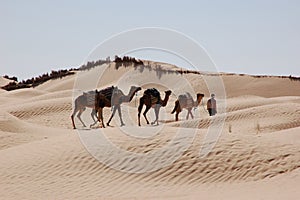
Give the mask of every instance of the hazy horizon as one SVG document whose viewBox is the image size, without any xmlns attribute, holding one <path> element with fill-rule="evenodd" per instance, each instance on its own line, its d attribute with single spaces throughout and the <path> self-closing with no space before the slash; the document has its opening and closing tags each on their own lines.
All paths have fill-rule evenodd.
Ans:
<svg viewBox="0 0 300 200">
<path fill-rule="evenodd" d="M 300 50 L 300 28 L 299 24 L 300 14 L 300 1 L 253 1 L 249 2 L 231 1 L 216 1 L 212 2 L 196 1 L 186 1 L 182 3 L 167 1 L 162 2 L 158 1 L 145 2 L 137 1 L 124 2 L 108 1 L 104 2 L 94 1 L 77 2 L 71 1 L 47 1 L 41 2 L 32 0 L 24 2 L 0 1 L 0 19 L 2 30 L 0 34 L 1 41 L 0 52 L 1 56 L 0 65 L 0 75 L 18 76 L 19 80 L 30 78 L 54 70 L 81 66 L 89 54 L 97 45 L 113 35 L 131 29 L 143 27 L 160 27 L 178 31 L 192 38 L 205 48 L 220 72 L 252 74 L 253 75 L 271 75 L 300 76 L 300 60 L 298 54 Z M 171 63 L 183 67 L 180 62 L 165 57 L 154 55 L 143 55 L 137 58 Z"/>
</svg>

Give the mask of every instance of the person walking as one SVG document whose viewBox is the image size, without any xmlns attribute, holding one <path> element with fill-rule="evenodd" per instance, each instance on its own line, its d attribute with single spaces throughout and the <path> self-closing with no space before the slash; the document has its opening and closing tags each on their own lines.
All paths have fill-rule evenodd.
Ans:
<svg viewBox="0 0 300 200">
<path fill-rule="evenodd" d="M 215 99 L 215 94 L 211 94 L 211 98 L 207 101 L 207 109 L 209 113 L 210 116 L 214 116 L 217 112 L 216 100 Z"/>
</svg>

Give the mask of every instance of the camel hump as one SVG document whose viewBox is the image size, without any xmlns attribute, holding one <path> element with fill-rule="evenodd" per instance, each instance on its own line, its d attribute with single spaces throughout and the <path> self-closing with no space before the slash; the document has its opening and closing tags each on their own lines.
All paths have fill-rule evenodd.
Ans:
<svg viewBox="0 0 300 200">
<path fill-rule="evenodd" d="M 99 93 L 103 94 L 105 97 L 111 97 L 113 92 L 114 91 L 116 87 L 112 86 L 105 88 L 99 91 Z"/>
<path fill-rule="evenodd" d="M 117 95 L 122 94 L 124 93 L 119 89 L 117 88 L 119 87 L 115 87 L 113 90 L 113 95 Z"/>
<path fill-rule="evenodd" d="M 152 104 L 153 103 L 157 103 L 161 101 L 160 95 L 159 91 L 155 88 L 152 88 L 148 89 L 143 93 L 150 96 Z"/>
<path fill-rule="evenodd" d="M 181 100 L 188 100 L 193 99 L 193 98 L 189 92 L 184 93 L 186 94 L 182 94 L 178 96 L 178 99 Z"/>
<path fill-rule="evenodd" d="M 188 98 L 186 94 L 182 94 L 178 96 L 178 99 L 181 100 L 187 100 L 187 98 Z"/>
<path fill-rule="evenodd" d="M 151 89 L 147 89 L 144 93 L 152 96 L 155 97 L 159 98 L 160 96 L 160 95 L 159 91 L 155 88 L 149 88 Z"/>
<path fill-rule="evenodd" d="M 90 91 L 86 92 L 83 92 L 83 96 L 85 97 L 94 96 L 96 95 L 96 92 L 94 91 Z"/>
<path fill-rule="evenodd" d="M 85 97 L 85 100 L 87 104 L 87 106 L 91 107 L 92 106 L 95 104 L 95 100 L 96 92 L 94 91 L 89 91 L 87 92 L 83 92 L 83 96 Z"/>
<path fill-rule="evenodd" d="M 83 94 L 88 95 L 96 94 L 95 93 L 95 91 L 89 91 L 87 92 L 83 92 Z"/>
<path fill-rule="evenodd" d="M 104 94 L 110 92 L 111 92 L 116 88 L 114 86 L 110 86 L 110 87 L 105 88 L 99 91 L 100 93 Z"/>
<path fill-rule="evenodd" d="M 192 98 L 191 94 L 188 92 L 186 92 L 187 99 L 188 98 Z"/>
<path fill-rule="evenodd" d="M 110 86 L 110 87 L 105 88 L 99 91 L 98 94 L 100 94 L 107 98 L 107 99 L 111 99 L 113 92 L 113 90 L 116 88 L 114 86 Z"/>
</svg>

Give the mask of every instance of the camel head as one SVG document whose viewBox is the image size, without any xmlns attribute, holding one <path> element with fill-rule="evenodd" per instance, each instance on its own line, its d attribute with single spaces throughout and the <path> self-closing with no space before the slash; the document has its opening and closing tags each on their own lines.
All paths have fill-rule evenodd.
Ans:
<svg viewBox="0 0 300 200">
<path fill-rule="evenodd" d="M 167 90 L 169 91 L 165 91 L 165 96 L 164 100 L 162 100 L 161 104 L 164 108 L 166 106 L 169 99 L 169 97 L 171 94 L 172 93 L 171 90 Z"/>
<path fill-rule="evenodd" d="M 165 90 L 165 95 L 168 96 L 170 96 L 172 92 L 171 90 L 167 90 L 166 92 Z"/>
<path fill-rule="evenodd" d="M 198 93 L 197 94 L 197 99 L 200 99 L 201 97 L 201 100 L 204 96 L 204 94 Z"/>
<path fill-rule="evenodd" d="M 199 105 L 201 101 L 204 96 L 205 95 L 201 93 L 197 93 L 197 98 L 195 102 L 194 101 L 194 106 L 198 106 Z"/>
<path fill-rule="evenodd" d="M 140 91 L 142 88 L 141 87 L 131 86 L 130 91 L 133 91 L 134 93 Z"/>
</svg>

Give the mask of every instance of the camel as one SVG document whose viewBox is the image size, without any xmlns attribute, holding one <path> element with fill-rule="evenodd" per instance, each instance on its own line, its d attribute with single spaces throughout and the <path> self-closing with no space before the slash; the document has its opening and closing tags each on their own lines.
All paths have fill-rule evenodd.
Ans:
<svg viewBox="0 0 300 200">
<path fill-rule="evenodd" d="M 106 95 L 100 92 L 99 91 L 97 96 L 96 103 L 96 108 L 95 108 L 98 113 L 98 121 L 102 123 L 102 127 L 105 128 L 104 124 L 103 115 L 103 108 L 106 107 L 113 107 L 113 111 L 107 123 L 108 127 L 117 109 L 120 119 L 121 123 L 121 127 L 125 125 L 122 119 L 121 109 L 120 105 L 124 102 L 130 102 L 133 98 L 136 92 L 140 91 L 141 87 L 132 86 L 129 92 L 129 94 L 125 96 L 123 92 L 120 90 L 116 88 L 112 90 L 112 95 Z M 92 127 L 95 123 L 91 125 Z"/>
<path fill-rule="evenodd" d="M 78 112 L 77 117 L 80 121 L 82 123 L 83 127 L 86 127 L 85 123 L 83 122 L 81 118 L 81 114 L 86 110 L 86 107 L 91 108 L 93 109 L 91 113 L 91 116 L 95 123 L 96 120 L 95 120 L 94 116 L 96 116 L 96 113 L 94 109 L 95 107 L 96 92 L 94 91 L 88 91 L 90 92 L 85 92 L 81 95 L 76 98 L 75 101 L 75 107 L 71 116 L 72 124 L 74 129 L 76 129 L 76 127 L 74 121 L 74 117 L 77 112 Z"/>
<path fill-rule="evenodd" d="M 140 123 L 140 114 L 144 105 L 146 105 L 146 108 L 143 114 L 146 120 L 147 124 L 149 124 L 149 122 L 146 116 L 147 113 L 151 107 L 153 107 L 155 111 L 156 120 L 151 123 L 152 125 L 156 123 L 158 124 L 159 111 L 161 106 L 164 107 L 166 106 L 169 99 L 170 94 L 171 96 L 171 90 L 165 91 L 165 97 L 163 101 L 160 97 L 160 94 L 157 89 L 153 88 L 151 89 L 147 89 L 144 93 L 142 97 L 140 99 L 138 110 L 138 125 L 141 126 Z"/>
<path fill-rule="evenodd" d="M 141 90 L 141 87 L 132 86 L 129 91 L 128 95 L 124 95 L 124 93 L 116 87 L 112 86 L 107 88 L 106 88 L 99 91 L 90 91 L 86 93 L 84 93 L 75 99 L 75 107 L 72 115 L 71 116 L 73 127 L 75 130 L 76 128 L 74 121 L 74 117 L 77 112 L 79 112 L 77 116 L 80 121 L 85 128 L 86 126 L 84 123 L 81 118 L 81 114 L 85 111 L 86 107 L 92 108 L 91 116 L 95 123 L 90 126 L 94 126 L 97 122 L 94 117 L 95 117 L 99 120 L 102 120 L 102 126 L 105 127 L 103 123 L 102 109 L 105 107 L 112 107 L 113 105 L 113 111 L 111 116 L 108 122 L 107 123 L 108 126 L 114 115 L 116 111 L 117 110 L 118 110 L 120 119 L 121 121 L 121 126 L 125 125 L 121 117 L 121 112 L 120 105 L 124 102 L 130 102 L 134 96 L 137 91 Z M 98 113 L 98 118 L 97 115 L 97 111 Z"/>
<path fill-rule="evenodd" d="M 193 109 L 191 108 L 197 107 L 200 103 L 202 99 L 204 96 L 204 94 L 198 93 L 195 102 L 192 97 L 189 93 L 185 93 L 187 94 L 179 95 L 179 96 L 177 100 L 175 102 L 175 106 L 171 114 L 174 114 L 176 111 L 175 120 L 178 121 L 178 116 L 179 114 L 184 108 L 187 109 L 188 112 L 186 118 L 187 120 L 189 117 L 190 114 L 192 119 L 194 118 L 194 117 L 191 111 Z"/>
</svg>

